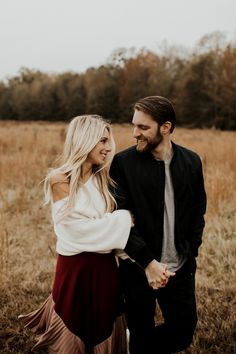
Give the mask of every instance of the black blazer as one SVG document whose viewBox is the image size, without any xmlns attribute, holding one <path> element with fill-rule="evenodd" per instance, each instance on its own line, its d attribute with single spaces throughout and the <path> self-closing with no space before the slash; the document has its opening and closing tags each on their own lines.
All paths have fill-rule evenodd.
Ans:
<svg viewBox="0 0 236 354">
<path fill-rule="evenodd" d="M 138 152 L 134 146 L 116 154 L 111 165 L 110 174 L 113 179 L 117 184 L 117 188 L 113 189 L 114 194 L 119 208 L 129 209 L 134 216 L 135 222 L 135 227 L 131 229 L 130 236 L 125 249 L 128 255 L 139 263 L 144 269 L 153 258 L 159 261 L 161 256 L 163 235 L 164 196 L 165 176 L 165 169 L 163 161 L 157 161 L 151 153 L 142 152 Z M 173 150 L 174 154 L 170 166 L 170 170 L 174 192 L 175 216 L 175 244 L 178 252 L 186 257 L 197 256 L 199 247 L 202 241 L 202 235 L 205 224 L 204 217 L 206 210 L 206 196 L 204 184 L 201 159 L 196 153 L 172 142 Z"/>
</svg>

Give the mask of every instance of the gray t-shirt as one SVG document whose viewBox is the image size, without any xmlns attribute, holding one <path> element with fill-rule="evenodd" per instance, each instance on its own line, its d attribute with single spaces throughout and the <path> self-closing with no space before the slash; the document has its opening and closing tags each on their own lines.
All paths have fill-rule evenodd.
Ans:
<svg viewBox="0 0 236 354">
<path fill-rule="evenodd" d="M 173 156 L 173 151 L 168 160 L 164 160 L 165 168 L 165 186 L 164 209 L 164 232 L 161 258 L 161 262 L 168 264 L 168 270 L 174 272 L 181 268 L 186 260 L 185 258 L 179 255 L 176 249 L 174 241 L 175 214 L 174 199 L 174 194 L 172 182 L 170 172 L 170 163 Z"/>
</svg>

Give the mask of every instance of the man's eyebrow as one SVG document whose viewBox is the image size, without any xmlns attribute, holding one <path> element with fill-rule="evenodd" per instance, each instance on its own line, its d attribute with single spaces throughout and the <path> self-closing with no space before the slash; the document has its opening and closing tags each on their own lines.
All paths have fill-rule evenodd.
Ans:
<svg viewBox="0 0 236 354">
<path fill-rule="evenodd" d="M 140 127 L 150 127 L 150 125 L 144 124 L 136 124 L 132 123 L 132 124 L 137 126 Z"/>
</svg>

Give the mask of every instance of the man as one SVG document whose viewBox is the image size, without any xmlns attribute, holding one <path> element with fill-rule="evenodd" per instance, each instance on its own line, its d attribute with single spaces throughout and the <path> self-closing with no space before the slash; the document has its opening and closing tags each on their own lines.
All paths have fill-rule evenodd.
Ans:
<svg viewBox="0 0 236 354">
<path fill-rule="evenodd" d="M 170 138 L 175 126 L 176 120 L 174 108 L 168 99 L 158 96 L 151 96 L 139 100 L 134 106 L 133 124 L 134 128 L 133 135 L 137 140 L 137 145 L 116 154 L 111 167 L 111 176 L 117 183 L 116 195 L 118 207 L 128 209 L 133 213 L 135 226 L 131 229 L 131 233 L 125 249 L 126 254 L 121 254 L 120 269 L 123 283 L 126 307 L 127 322 L 130 333 L 130 354 L 171 353 L 183 350 L 191 344 L 197 321 L 197 316 L 195 294 L 195 281 L 196 261 L 205 223 L 204 216 L 206 209 L 206 199 L 201 160 L 196 153 L 174 143 Z M 155 327 L 155 321 L 156 299 L 162 312 L 164 322 Z"/>
</svg>

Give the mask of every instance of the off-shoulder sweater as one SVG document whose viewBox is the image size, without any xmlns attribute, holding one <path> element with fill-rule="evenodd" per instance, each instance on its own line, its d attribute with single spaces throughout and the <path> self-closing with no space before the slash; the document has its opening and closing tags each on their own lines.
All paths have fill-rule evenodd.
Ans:
<svg viewBox="0 0 236 354">
<path fill-rule="evenodd" d="M 52 218 L 54 226 L 54 230 L 57 238 L 56 247 L 57 254 L 69 256 L 84 252 L 110 253 L 112 249 L 124 249 L 126 245 L 129 236 L 131 225 L 131 217 L 129 211 L 124 209 L 116 210 L 110 213 L 105 212 L 105 203 L 98 186 L 96 176 L 92 176 L 79 190 L 74 208 L 64 217 L 60 217 L 64 206 L 66 205 L 68 197 L 62 199 L 57 201 L 52 204 Z"/>
</svg>

